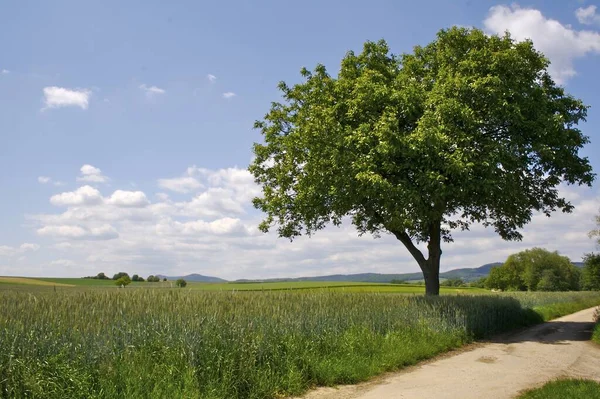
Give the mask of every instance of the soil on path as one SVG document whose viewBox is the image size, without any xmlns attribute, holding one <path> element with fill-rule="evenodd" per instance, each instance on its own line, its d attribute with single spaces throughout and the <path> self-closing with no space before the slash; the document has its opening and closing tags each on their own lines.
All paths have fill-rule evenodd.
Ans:
<svg viewBox="0 0 600 399">
<path fill-rule="evenodd" d="M 479 399 L 483 398 L 506 399 L 516 397 L 520 391 L 542 385 L 549 380 L 561 377 L 585 378 L 600 381 L 600 346 L 589 341 L 593 327 L 593 308 L 585 310 L 515 333 L 504 335 L 484 344 L 475 345 L 469 350 L 453 355 L 447 356 L 395 373 L 388 374 L 380 378 L 363 384 L 342 386 L 335 388 L 319 388 L 306 394 L 303 399 L 426 399 L 430 398 L 434 399 Z"/>
</svg>

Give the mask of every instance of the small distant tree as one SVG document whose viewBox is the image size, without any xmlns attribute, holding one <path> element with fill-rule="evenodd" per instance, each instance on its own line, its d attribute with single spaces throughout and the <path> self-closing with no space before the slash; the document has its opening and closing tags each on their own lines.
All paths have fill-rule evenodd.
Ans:
<svg viewBox="0 0 600 399">
<path fill-rule="evenodd" d="M 167 280 L 167 279 L 165 276 L 163 279 L 163 282 L 166 282 Z"/>
<path fill-rule="evenodd" d="M 143 277 L 139 276 L 137 281 L 140 282 L 144 282 L 145 281 Z"/>
<path fill-rule="evenodd" d="M 408 282 L 405 280 L 397 279 L 393 279 L 389 282 L 392 284 L 405 284 Z"/>
<path fill-rule="evenodd" d="M 115 285 L 120 286 L 126 286 L 130 284 L 132 282 L 128 275 L 126 275 L 119 278 L 115 281 Z"/>
<path fill-rule="evenodd" d="M 184 279 L 178 279 L 176 282 L 176 286 L 180 288 L 182 288 L 186 287 L 187 283 Z M 166 279 L 165 280 L 166 282 Z"/>
<path fill-rule="evenodd" d="M 120 273 L 114 274 L 112 279 L 115 280 L 117 280 L 121 278 L 121 277 L 125 277 L 125 276 L 130 279 L 128 273 L 124 272 L 118 272 Z"/>
<path fill-rule="evenodd" d="M 103 280 L 109 278 L 104 274 L 106 273 L 100 272 L 100 274 L 99 272 L 95 278 L 98 279 Z"/>
<path fill-rule="evenodd" d="M 131 277 L 131 280 L 135 282 L 139 281 L 139 275 L 135 274 Z"/>
<path fill-rule="evenodd" d="M 582 289 L 587 290 L 592 290 L 596 291 L 600 290 L 600 254 L 595 254 L 594 253 L 585 255 L 584 260 L 584 266 L 582 272 L 581 281 Z"/>
<path fill-rule="evenodd" d="M 150 282 L 160 282 L 160 278 L 156 276 L 152 275 L 150 275 L 149 277 L 148 275 L 147 281 Z"/>
</svg>

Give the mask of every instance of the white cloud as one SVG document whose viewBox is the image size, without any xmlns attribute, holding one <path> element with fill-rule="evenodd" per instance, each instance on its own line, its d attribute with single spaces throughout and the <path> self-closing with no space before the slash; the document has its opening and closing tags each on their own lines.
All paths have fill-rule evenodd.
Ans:
<svg viewBox="0 0 600 399">
<path fill-rule="evenodd" d="M 40 184 L 52 184 L 56 186 L 63 186 L 64 184 L 64 182 L 59 181 L 55 181 L 51 178 L 46 176 L 39 176 L 38 179 L 37 179 Z"/>
<path fill-rule="evenodd" d="M 107 203 L 120 207 L 144 207 L 150 204 L 145 194 L 141 191 L 131 191 L 117 190 L 107 199 Z"/>
<path fill-rule="evenodd" d="M 76 263 L 71 260 L 65 259 L 59 259 L 50 262 L 50 266 L 55 266 L 72 267 L 76 265 Z"/>
<path fill-rule="evenodd" d="M 261 193 L 248 170 L 235 167 L 214 170 L 190 165 L 182 176 L 194 178 L 201 187 L 172 199 L 164 193 L 153 194 L 151 203 L 142 191 L 111 190 L 105 193 L 95 188 L 59 194 L 54 201 L 67 208 L 48 213 L 28 216 L 27 224 L 42 237 L 54 239 L 55 243 L 40 249 L 36 255 L 36 264 L 28 266 L 26 260 L 4 273 L 27 275 L 94 275 L 101 271 L 110 274 L 123 270 L 143 274 L 181 275 L 194 272 L 231 279 L 321 275 L 337 273 L 357 273 L 364 272 L 397 273 L 418 271 L 418 267 L 406 249 L 393 237 L 386 235 L 375 241 L 369 236 L 359 237 L 354 227 L 345 220 L 341 228 L 329 227 L 310 238 L 301 237 L 293 242 L 276 236 L 274 232 L 263 234 L 256 228 L 263 216 L 252 208 L 251 199 Z M 594 242 L 585 234 L 594 227 L 591 215 L 597 214 L 600 203 L 592 190 L 562 187 L 562 191 L 576 206 L 574 214 L 555 214 L 551 219 L 537 214 L 523 231 L 524 242 L 504 242 L 491 230 L 476 226 L 469 232 L 455 233 L 456 242 L 443 246 L 442 270 L 463 267 L 476 267 L 488 262 L 503 261 L 509 254 L 536 246 L 558 251 L 578 261 L 583 254 L 594 250 Z M 0 246 L 0 254 L 11 254 L 3 264 L 17 263 L 16 259 L 24 254 L 16 252 L 35 249 L 28 245 L 21 247 Z M 72 260 L 77 266 L 76 271 L 60 265 L 47 266 L 56 258 Z"/>
<path fill-rule="evenodd" d="M 87 89 L 75 89 L 73 90 L 54 86 L 43 88 L 45 106 L 43 109 L 66 107 L 72 106 L 79 107 L 84 110 L 88 108 L 91 91 Z"/>
<path fill-rule="evenodd" d="M 143 84 L 138 87 L 142 90 L 143 90 L 148 97 L 152 97 L 156 95 L 161 95 L 166 93 L 166 91 L 156 86 L 148 86 L 145 84 Z"/>
<path fill-rule="evenodd" d="M 485 28 L 492 33 L 503 34 L 507 29 L 515 40 L 531 39 L 535 47 L 549 58 L 551 62 L 549 70 L 555 81 L 560 84 L 566 83 L 568 79 L 576 75 L 574 64 L 575 60 L 590 54 L 600 54 L 600 34 L 594 31 L 574 30 L 571 26 L 562 24 L 558 21 L 546 17 L 538 10 L 530 8 L 522 8 L 517 5 L 508 6 L 500 5 L 491 7 L 488 15 L 484 22 Z"/>
<path fill-rule="evenodd" d="M 94 183 L 106 183 L 109 179 L 108 177 L 103 175 L 100 169 L 88 164 L 84 164 L 80 169 L 80 175 L 77 179 L 77 181 L 87 182 Z"/>
<path fill-rule="evenodd" d="M 80 226 L 65 225 L 51 226 L 45 226 L 37 230 L 37 233 L 42 236 L 49 236 L 59 238 L 83 240 L 109 240 L 118 238 L 119 234 L 114 227 L 108 224 L 104 224 L 97 227 L 87 228 Z"/>
<path fill-rule="evenodd" d="M 181 177 L 171 178 L 167 178 L 159 179 L 157 183 L 159 187 L 165 189 L 176 192 L 181 193 L 187 193 L 196 191 L 204 187 L 193 175 L 194 171 L 188 168 L 185 175 Z"/>
<path fill-rule="evenodd" d="M 168 201 L 169 199 L 169 195 L 166 193 L 164 193 L 160 192 L 155 194 L 158 199 L 162 201 Z"/>
<path fill-rule="evenodd" d="M 103 203 L 103 199 L 102 196 L 98 190 L 90 186 L 86 185 L 81 187 L 74 191 L 70 192 L 65 192 L 55 195 L 50 198 L 50 203 L 56 206 L 68 206 L 97 205 Z"/>
<path fill-rule="evenodd" d="M 600 24 L 600 15 L 596 14 L 597 7 L 595 5 L 591 5 L 585 8 L 578 8 L 575 13 L 578 20 L 581 24 L 589 25 L 596 24 Z"/>
<path fill-rule="evenodd" d="M 221 96 L 226 99 L 230 99 L 236 96 L 236 93 L 232 92 L 226 92 Z"/>
<path fill-rule="evenodd" d="M 10 71 L 6 69 L 2 69 L 0 72 L 2 74 L 9 74 L 10 72 Z"/>
<path fill-rule="evenodd" d="M 217 77 L 215 75 L 209 74 L 208 73 L 207 78 L 210 81 L 208 82 L 214 83 L 217 79 Z"/>
<path fill-rule="evenodd" d="M 24 243 L 17 247 L 13 247 L 4 245 L 0 246 L 0 256 L 4 256 L 6 257 L 13 256 L 26 253 L 27 252 L 36 252 L 41 248 L 40 245 L 31 243 Z"/>
</svg>

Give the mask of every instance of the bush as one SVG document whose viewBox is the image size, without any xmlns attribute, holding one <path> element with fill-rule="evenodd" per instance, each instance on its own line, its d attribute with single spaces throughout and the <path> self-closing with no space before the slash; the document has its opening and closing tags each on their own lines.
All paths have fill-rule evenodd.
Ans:
<svg viewBox="0 0 600 399">
<path fill-rule="evenodd" d="M 395 279 L 393 279 L 389 282 L 392 284 L 407 284 L 407 281 L 405 280 Z"/>
<path fill-rule="evenodd" d="M 187 283 L 184 279 L 178 279 L 176 282 L 176 286 L 180 288 L 182 288 L 186 287 Z"/>
<path fill-rule="evenodd" d="M 149 277 L 148 275 L 147 282 L 160 282 L 160 278 L 156 276 L 152 275 L 150 275 Z"/>
<path fill-rule="evenodd" d="M 442 286 L 449 287 L 461 287 L 466 286 L 465 282 L 460 278 L 452 278 L 444 280 L 440 285 Z"/>
</svg>

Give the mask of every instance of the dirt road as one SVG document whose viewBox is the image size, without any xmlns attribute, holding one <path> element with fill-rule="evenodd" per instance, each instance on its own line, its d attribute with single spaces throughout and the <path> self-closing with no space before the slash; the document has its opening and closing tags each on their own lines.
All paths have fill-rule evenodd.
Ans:
<svg viewBox="0 0 600 399">
<path fill-rule="evenodd" d="M 303 399 L 394 399 L 398 398 L 432 399 L 450 398 L 471 399 L 492 398 L 496 399 L 513 398 L 522 390 L 538 386 L 551 379 L 564 376 L 593 379 L 600 382 L 600 347 L 589 341 L 593 326 L 592 319 L 593 309 L 588 309 L 534 327 L 521 332 L 503 336 L 491 342 L 475 346 L 470 350 L 407 369 L 401 372 L 390 374 L 368 383 L 334 388 L 320 388 L 307 394 Z"/>
</svg>

